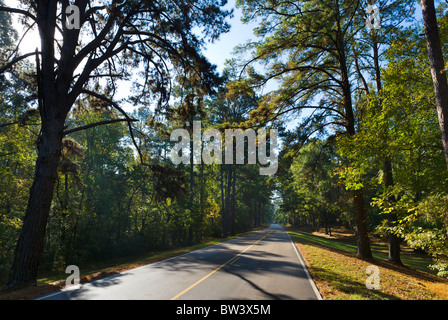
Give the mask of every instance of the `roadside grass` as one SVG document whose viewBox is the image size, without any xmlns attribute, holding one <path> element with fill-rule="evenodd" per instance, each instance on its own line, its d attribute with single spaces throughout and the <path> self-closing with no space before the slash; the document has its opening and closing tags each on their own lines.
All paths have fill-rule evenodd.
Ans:
<svg viewBox="0 0 448 320">
<path fill-rule="evenodd" d="M 336 233 L 332 238 L 320 233 L 312 233 L 294 228 L 287 228 L 289 234 L 305 259 L 311 274 L 324 300 L 444 300 L 448 299 L 448 280 L 439 277 L 426 267 L 432 262 L 429 256 L 415 253 L 411 248 L 402 247 L 401 256 L 404 266 L 397 266 L 388 262 L 387 257 L 388 248 L 387 244 L 377 239 L 371 239 L 371 244 L 374 261 L 372 262 L 362 260 L 356 257 L 356 242 L 352 235 Z M 366 286 L 366 281 L 369 276 L 366 272 L 366 268 L 372 264 L 378 266 L 380 279 L 380 288 L 369 290 Z"/>
<path fill-rule="evenodd" d="M 105 263 L 80 267 L 80 283 L 84 283 L 111 276 L 124 271 L 153 263 L 164 260 L 204 248 L 242 236 L 254 232 L 261 230 L 268 226 L 260 226 L 262 227 L 254 228 L 249 231 L 224 238 L 214 239 L 201 243 L 190 246 L 184 247 L 158 252 L 148 252 L 147 254 L 129 258 L 121 258 Z M 37 285 L 10 291 L 0 291 L 0 300 L 25 300 L 34 298 L 57 291 L 65 287 L 65 281 L 69 274 L 65 274 L 65 270 L 60 271 L 39 276 Z M 0 283 L 0 289 L 3 287 L 4 283 Z"/>
</svg>

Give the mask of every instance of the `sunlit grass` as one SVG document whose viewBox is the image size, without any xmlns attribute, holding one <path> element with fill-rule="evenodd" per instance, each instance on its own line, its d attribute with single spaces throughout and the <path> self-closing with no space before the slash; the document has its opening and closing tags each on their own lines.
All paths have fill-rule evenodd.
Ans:
<svg viewBox="0 0 448 320">
<path fill-rule="evenodd" d="M 372 244 L 372 250 L 375 262 L 364 261 L 356 257 L 356 245 L 352 239 L 335 239 L 314 235 L 289 228 L 289 233 L 307 262 L 311 273 L 324 299 L 333 300 L 343 299 L 347 300 L 394 299 L 417 300 L 448 299 L 448 281 L 427 272 L 427 265 L 432 262 L 430 258 L 413 253 L 411 249 L 403 248 L 401 256 L 405 267 L 398 267 L 387 262 L 387 244 L 374 240 Z M 366 269 L 371 264 L 378 265 L 380 273 L 380 290 L 368 290 L 365 284 L 367 278 Z"/>
</svg>

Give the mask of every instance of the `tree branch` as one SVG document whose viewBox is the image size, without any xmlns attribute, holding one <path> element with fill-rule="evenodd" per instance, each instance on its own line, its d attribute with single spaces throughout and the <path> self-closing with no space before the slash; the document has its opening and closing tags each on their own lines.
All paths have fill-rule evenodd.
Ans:
<svg viewBox="0 0 448 320">
<path fill-rule="evenodd" d="M 14 121 L 16 122 L 6 123 L 0 124 L 0 128 L 6 127 L 12 125 L 14 125 L 21 122 L 19 121 Z"/>
<path fill-rule="evenodd" d="M 30 18 L 35 22 L 37 23 L 37 17 L 36 17 L 29 12 L 21 9 L 8 7 L 0 6 L 0 12 L 2 12 L 17 13 L 22 14 Z"/>
<path fill-rule="evenodd" d="M 36 52 L 32 52 L 25 54 L 14 59 L 2 67 L 0 69 L 0 74 L 4 73 L 7 69 L 11 68 L 13 65 L 22 60 L 26 58 L 36 54 Z M 40 54 L 40 52 L 37 53 Z"/>
<path fill-rule="evenodd" d="M 91 128 L 102 125 L 104 125 L 121 122 L 125 122 L 129 123 L 132 122 L 136 122 L 139 120 L 135 119 L 113 119 L 109 120 L 101 121 L 99 122 L 90 124 L 80 127 L 64 131 L 64 133 L 62 134 L 67 135 L 76 132 Z"/>
</svg>

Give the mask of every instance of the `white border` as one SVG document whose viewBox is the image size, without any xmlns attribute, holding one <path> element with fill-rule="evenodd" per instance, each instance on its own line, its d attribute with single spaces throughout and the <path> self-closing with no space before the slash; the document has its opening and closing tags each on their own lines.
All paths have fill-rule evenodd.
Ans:
<svg viewBox="0 0 448 320">
<path fill-rule="evenodd" d="M 285 230 L 285 231 L 288 236 L 296 254 L 302 266 L 314 292 L 318 300 L 323 300 L 323 299 L 320 293 L 311 276 L 305 263 L 294 242 L 293 242 L 286 229 Z"/>
</svg>

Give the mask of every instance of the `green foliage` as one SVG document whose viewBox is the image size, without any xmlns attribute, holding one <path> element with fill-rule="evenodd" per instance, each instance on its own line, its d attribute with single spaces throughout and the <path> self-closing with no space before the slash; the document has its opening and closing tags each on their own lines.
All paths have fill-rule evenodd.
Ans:
<svg viewBox="0 0 448 320">
<path fill-rule="evenodd" d="M 193 167 L 194 176 L 193 205 L 188 190 L 188 176 L 191 169 L 187 166 L 174 167 L 166 156 L 172 144 L 163 132 L 144 126 L 148 113 L 141 110 L 134 115 L 139 121 L 138 139 L 143 159 L 152 166 L 141 166 L 139 156 L 131 146 L 127 126 L 122 123 L 94 127 L 74 133 L 64 139 L 58 176 L 53 203 L 48 222 L 45 249 L 41 261 L 40 272 L 63 271 L 68 264 L 86 265 L 105 262 L 110 259 L 170 248 L 198 242 L 222 235 L 221 168 L 217 165 L 197 165 Z M 2 149 L 1 186 L 2 218 L 0 222 L 1 274 L 6 276 L 23 215 L 32 178 L 32 172 L 35 155 L 34 145 L 35 137 L 29 130 L 16 124 L 2 128 L 1 143 Z M 240 166 L 236 173 L 234 197 L 226 193 L 235 210 L 231 216 L 234 222 L 233 232 L 244 231 L 269 219 L 271 188 L 267 178 L 260 176 L 257 166 Z M 96 106 L 94 112 L 87 112 L 88 105 L 78 109 L 69 120 L 70 127 L 80 127 L 113 118 L 113 113 L 103 106 Z M 229 188 L 225 180 L 225 193 Z M 218 108 L 217 99 L 213 108 Z M 224 107 L 220 105 L 221 111 L 226 112 Z"/>
<path fill-rule="evenodd" d="M 407 243 L 412 247 L 426 251 L 434 258 L 435 264 L 430 265 L 430 269 L 437 270 L 439 276 L 448 277 L 448 271 L 447 267 L 448 259 L 448 217 L 447 213 L 448 203 L 448 198 L 447 194 L 435 192 L 427 196 L 413 207 L 403 211 L 403 204 L 400 209 L 404 212 L 401 217 L 396 226 L 391 227 L 392 232 L 397 234 L 404 238 Z"/>
<path fill-rule="evenodd" d="M 400 237 L 410 246 L 424 250 L 432 255 L 437 263 L 432 266 L 439 271 L 439 275 L 446 276 L 446 266 L 447 238 L 445 217 L 447 205 L 446 201 L 447 177 L 430 73 L 424 40 L 420 36 L 420 26 L 412 26 L 394 33 L 395 39 L 385 53 L 387 64 L 382 70 L 383 88 L 379 95 L 369 94 L 358 100 L 362 114 L 362 120 L 357 134 L 352 138 L 341 137 L 338 144 L 341 155 L 351 160 L 351 166 L 343 168 L 341 176 L 348 187 L 356 188 L 358 181 L 374 192 L 371 203 L 382 221 L 376 228 L 377 233 L 384 236 L 392 233 Z M 386 159 L 391 159 L 394 184 L 386 188 L 383 183 L 385 176 L 383 164 Z M 440 19 L 442 32 L 446 27 L 446 15 Z M 396 222 L 388 220 L 391 214 L 397 218 Z"/>
<path fill-rule="evenodd" d="M 213 237 L 236 233 L 273 220 L 281 224 L 324 226 L 329 234 L 336 224 L 354 228 L 352 190 L 363 190 L 367 206 L 369 229 L 379 236 L 396 235 L 409 245 L 423 250 L 434 258 L 433 268 L 442 276 L 448 276 L 448 180 L 441 142 L 430 72 L 421 24 L 400 24 L 414 8 L 413 1 L 379 1 L 383 18 L 381 30 L 371 32 L 365 28 L 365 1 L 306 0 L 293 2 L 238 0 L 245 21 L 257 20 L 256 41 L 239 46 L 239 52 L 252 51 L 255 64 L 248 63 L 243 71 L 237 68 L 239 59 L 231 59 L 221 76 L 199 52 L 207 37 L 214 39 L 229 27 L 225 22 L 227 15 L 212 0 L 196 0 L 190 5 L 167 1 L 144 1 L 148 13 L 158 19 L 135 19 L 136 26 L 162 36 L 151 40 L 164 50 L 157 52 L 145 44 L 123 53 L 111 70 L 135 82 L 127 100 L 139 107 L 133 112 L 132 137 L 124 121 L 99 127 L 94 124 L 118 119 L 116 106 L 110 106 L 118 81 L 91 81 L 85 86 L 105 97 L 90 96 L 79 100 L 66 121 L 67 128 L 92 127 L 71 133 L 63 140 L 57 179 L 47 230 L 44 254 L 41 259 L 41 271 L 61 271 L 69 264 L 87 265 L 125 256 L 200 242 Z M 33 178 L 40 121 L 36 105 L 34 69 L 24 61 L 0 76 L 0 274 L 6 274 L 22 222 Z M 280 129 L 283 141 L 278 172 L 274 177 L 261 177 L 257 166 L 171 164 L 168 155 L 171 147 L 170 132 L 179 127 L 191 130 L 194 120 L 202 120 L 202 129 L 289 127 Z M 0 11 L 0 62 L 4 64 L 16 39 L 9 15 Z M 448 17 L 443 6 L 438 10 L 443 48 L 448 48 Z M 259 90 L 272 80 L 277 81 L 276 89 L 264 94 Z M 133 79 L 128 69 L 144 67 L 147 72 Z M 375 62 L 371 55 L 374 48 L 380 53 Z M 393 183 L 385 183 L 388 172 L 393 178 Z M 384 167 L 389 160 L 391 173 Z"/>
<path fill-rule="evenodd" d="M 15 248 L 16 240 L 22 224 L 23 215 L 28 198 L 28 190 L 32 183 L 34 164 L 36 156 L 34 148 L 35 136 L 38 131 L 37 125 L 39 124 L 37 111 L 26 104 L 33 93 L 26 80 L 8 75 L 0 74 L 0 81 L 0 281 L 4 280 L 3 276 L 8 270 L 8 266 Z M 0 65 L 4 64 L 6 58 L 11 52 L 17 33 L 12 27 L 10 15 L 4 12 L 0 12 L 0 23 L 2 27 L 0 31 Z M 29 71 L 27 64 L 23 63 L 14 67 L 14 73 L 22 76 Z M 1 0 L 0 5 L 4 5 Z M 29 80 L 29 76 L 24 78 Z"/>
<path fill-rule="evenodd" d="M 287 174 L 292 178 L 286 180 L 283 178 L 279 179 L 280 187 L 283 191 L 283 201 L 280 207 L 282 211 L 286 213 L 293 225 L 297 225 L 300 223 L 309 223 L 316 227 L 320 224 L 325 226 L 326 232 L 330 232 L 331 225 L 342 224 L 350 225 L 350 218 L 347 210 L 350 202 L 345 199 L 347 191 L 340 182 L 336 170 L 336 165 L 335 160 L 337 156 L 332 140 L 324 141 L 317 139 L 311 139 L 300 151 L 292 162 Z"/>
<path fill-rule="evenodd" d="M 411 246 L 422 248 L 433 255 L 441 275 L 445 274 L 446 232 L 440 216 L 446 215 L 446 204 L 440 200 L 445 197 L 448 183 L 425 40 L 422 36 L 422 26 L 411 19 L 414 7 L 413 1 L 378 1 L 382 18 L 380 30 L 371 31 L 365 27 L 365 3 L 340 1 L 300 1 L 296 3 L 285 2 L 240 0 L 238 4 L 242 7 L 246 21 L 258 18 L 257 41 L 239 47 L 241 51 L 253 50 L 253 60 L 265 64 L 267 71 L 263 73 L 248 68 L 249 84 L 263 85 L 272 79 L 280 81 L 278 88 L 263 96 L 257 109 L 251 113 L 255 123 L 292 117 L 299 119 L 297 129 L 284 133 L 284 147 L 277 180 L 281 199 L 277 216 L 281 220 L 286 216 L 291 224 L 324 224 L 323 213 L 332 212 L 339 222 L 352 227 L 350 202 L 346 197 L 350 191 L 363 190 L 370 230 L 383 237 L 394 234 Z M 438 11 L 442 47 L 447 47 L 447 22 L 446 7 L 442 4 Z M 350 118 L 347 100 L 352 99 L 354 120 Z M 333 150 L 329 153 L 322 145 L 333 145 Z M 306 109 L 314 110 L 310 115 L 302 113 Z M 350 130 L 349 121 L 354 123 L 354 130 Z M 413 218 L 417 212 L 420 219 Z"/>
</svg>

